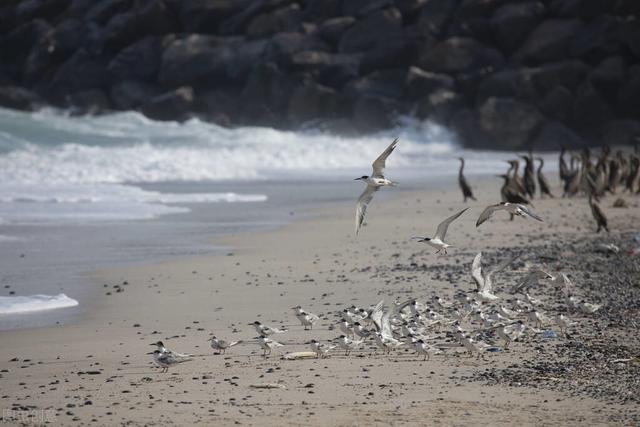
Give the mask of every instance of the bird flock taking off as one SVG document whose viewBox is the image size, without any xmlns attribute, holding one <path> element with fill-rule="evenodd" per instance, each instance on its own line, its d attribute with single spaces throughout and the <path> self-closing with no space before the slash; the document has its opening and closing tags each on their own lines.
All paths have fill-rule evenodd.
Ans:
<svg viewBox="0 0 640 427">
<path fill-rule="evenodd" d="M 521 260 L 521 255 L 505 256 L 503 260 L 483 259 L 483 252 L 478 252 L 471 262 L 470 277 L 476 287 L 445 296 L 435 295 L 426 301 L 410 298 L 387 303 L 383 300 L 366 307 L 350 306 L 338 311 L 317 315 L 298 305 L 291 308 L 305 334 L 314 335 L 320 323 L 338 336 L 323 343 L 313 336 L 305 342 L 309 350 L 290 352 L 283 355 L 283 359 L 324 358 L 330 355 L 350 356 L 354 353 L 379 352 L 389 354 L 398 349 L 412 349 L 420 360 L 428 360 L 432 355 L 441 354 L 447 357 L 461 348 L 470 356 L 484 358 L 487 353 L 503 351 L 514 342 L 533 336 L 569 338 L 575 322 L 570 317 L 587 317 L 601 309 L 601 305 L 588 301 L 577 295 L 578 289 L 567 274 L 561 272 L 554 276 L 545 270 L 544 266 Z M 562 149 L 559 160 L 559 175 L 564 187 L 563 198 L 586 194 L 599 233 L 602 227 L 608 232 L 607 220 L 597 202 L 608 193 L 615 194 L 617 186 L 624 185 L 627 191 L 640 193 L 640 162 L 637 151 L 627 157 L 621 151 L 613 155 L 605 148 L 595 160 L 588 149 L 570 156 L 569 167 Z M 535 196 L 555 198 L 543 172 L 544 160 L 530 153 L 509 161 L 506 173 L 498 175 L 504 180 L 500 192 L 501 202 L 485 207 L 477 218 L 476 228 L 488 221 L 499 211 L 509 212 L 511 221 L 517 216 L 543 223 L 543 218 L 533 211 L 531 201 Z M 242 341 L 229 341 L 213 336 L 209 340 L 211 348 L 219 355 L 240 344 L 258 346 L 265 358 L 291 344 L 282 338 L 287 336 L 289 328 L 266 325 L 257 320 L 249 324 L 258 336 Z M 355 178 L 366 183 L 366 188 L 358 199 L 355 220 L 355 234 L 360 233 L 369 203 L 380 188 L 398 185 L 385 176 L 386 161 L 399 144 L 396 138 L 372 164 L 372 175 Z M 432 237 L 420 236 L 412 237 L 444 254 L 451 245 L 445 241 L 449 226 L 472 208 L 465 208 L 440 222 Z M 174 352 L 158 340 L 152 359 L 165 372 L 171 367 L 193 359 L 193 355 Z M 545 280 L 562 289 L 563 301 L 550 303 L 536 294 Z M 465 160 L 461 158 L 458 179 L 464 202 L 476 199 L 464 175 Z M 501 282 L 499 289 L 494 285 L 498 275 Z M 520 159 L 525 162 L 520 176 Z"/>
</svg>

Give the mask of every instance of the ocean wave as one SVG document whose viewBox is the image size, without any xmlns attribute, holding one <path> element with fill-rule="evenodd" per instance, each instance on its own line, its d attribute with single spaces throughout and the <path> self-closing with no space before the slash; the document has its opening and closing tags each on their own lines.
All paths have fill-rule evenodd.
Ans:
<svg viewBox="0 0 640 427">
<path fill-rule="evenodd" d="M 403 147 L 389 159 L 389 165 L 401 168 L 416 168 L 430 165 L 439 170 L 442 158 L 453 160 L 456 149 L 455 136 L 443 127 L 429 122 L 408 121 L 396 129 L 362 137 L 343 137 L 315 131 L 296 132 L 257 127 L 248 127 L 229 129 L 195 119 L 182 123 L 153 121 L 133 112 L 94 117 L 71 117 L 48 111 L 28 114 L 0 109 L 0 183 L 104 183 L 183 181 L 256 180 L 290 175 L 314 174 L 339 170 L 355 170 L 369 167 L 371 160 L 377 156 L 393 137 L 400 136 Z"/>
<path fill-rule="evenodd" d="M 48 310 L 70 307 L 76 306 L 80 303 L 62 293 L 57 295 L 47 295 L 41 294 L 29 296 L 0 296 L 0 315 L 24 313 Z"/>
</svg>

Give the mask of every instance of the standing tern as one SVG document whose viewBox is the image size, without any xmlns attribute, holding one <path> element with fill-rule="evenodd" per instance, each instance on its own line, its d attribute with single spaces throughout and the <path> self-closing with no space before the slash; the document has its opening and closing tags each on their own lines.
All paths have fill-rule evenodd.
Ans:
<svg viewBox="0 0 640 427">
<path fill-rule="evenodd" d="M 345 356 L 349 355 L 351 351 L 360 346 L 364 341 L 364 339 L 362 340 L 355 340 L 351 339 L 344 335 L 340 335 L 340 337 L 338 337 L 337 342 L 340 347 L 345 350 Z"/>
<path fill-rule="evenodd" d="M 387 157 L 392 153 L 398 143 L 398 139 L 397 137 L 373 163 L 372 166 L 373 171 L 371 176 L 364 176 L 354 179 L 366 182 L 367 186 L 363 193 L 360 196 L 357 202 L 355 220 L 355 234 L 357 235 L 363 223 L 367 208 L 373 197 L 374 193 L 384 186 L 394 186 L 398 184 L 384 177 L 384 170 Z"/>
<path fill-rule="evenodd" d="M 169 354 L 173 356 L 176 360 L 181 360 L 183 361 L 190 360 L 193 355 L 189 354 L 175 352 L 165 347 L 162 341 L 157 341 L 156 343 L 150 344 L 156 346 L 158 351 L 163 354 Z"/>
<path fill-rule="evenodd" d="M 296 312 L 296 316 L 301 323 L 305 330 L 308 328 L 312 329 L 314 324 L 319 320 L 319 317 L 315 314 L 304 311 L 301 306 L 297 306 L 292 308 Z"/>
<path fill-rule="evenodd" d="M 314 339 L 313 338 L 310 342 L 310 347 L 312 351 L 316 353 L 316 358 L 322 358 L 326 357 L 329 352 L 330 351 L 336 347 L 337 346 L 334 346 L 323 344 Z"/>
<path fill-rule="evenodd" d="M 258 343 L 263 350 L 263 357 L 265 357 L 269 356 L 274 348 L 283 347 L 283 344 L 282 344 L 271 339 L 265 336 L 255 337 L 258 341 Z"/>
<path fill-rule="evenodd" d="M 449 217 L 440 223 L 437 228 L 436 232 L 433 238 L 417 236 L 413 237 L 415 239 L 419 239 L 418 242 L 425 242 L 429 245 L 436 249 L 437 249 L 436 254 L 443 250 L 446 255 L 448 248 L 452 246 L 444 242 L 445 237 L 449 226 L 452 222 L 463 214 L 463 213 L 470 208 L 466 208 Z"/>
<path fill-rule="evenodd" d="M 225 354 L 226 350 L 242 342 L 240 341 L 231 341 L 231 342 L 221 339 L 217 338 L 216 336 L 212 336 L 209 340 L 211 342 L 210 345 L 212 349 L 217 350 L 218 354 Z"/>
<path fill-rule="evenodd" d="M 287 330 L 285 329 L 280 329 L 268 326 L 263 324 L 259 321 L 256 321 L 248 325 L 253 325 L 258 334 L 262 335 L 263 336 L 270 336 L 276 334 L 287 332 Z"/>
<path fill-rule="evenodd" d="M 168 352 L 163 352 L 157 349 L 153 352 L 148 354 L 152 354 L 155 363 L 162 368 L 162 373 L 168 372 L 169 367 L 185 362 L 192 360 L 190 359 L 183 359 L 176 357 L 174 353 Z"/>
<path fill-rule="evenodd" d="M 531 218 L 541 222 L 544 222 L 542 218 L 522 204 L 505 202 L 500 202 L 500 203 L 486 207 L 484 211 L 480 215 L 476 223 L 476 227 L 478 227 L 483 223 L 489 219 L 496 211 L 503 210 L 508 212 L 513 215 Z"/>
</svg>

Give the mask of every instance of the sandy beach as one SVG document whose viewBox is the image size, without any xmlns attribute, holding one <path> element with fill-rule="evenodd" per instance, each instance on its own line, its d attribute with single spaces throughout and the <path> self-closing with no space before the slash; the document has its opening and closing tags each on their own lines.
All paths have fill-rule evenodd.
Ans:
<svg viewBox="0 0 640 427">
<path fill-rule="evenodd" d="M 542 223 L 499 215 L 476 230 L 475 221 L 482 208 L 498 198 L 498 179 L 485 178 L 473 183 L 479 201 L 449 228 L 448 239 L 454 246 L 446 256 L 409 239 L 415 235 L 432 233 L 441 220 L 464 207 L 457 187 L 436 191 L 381 191 L 369 208 L 367 223 L 356 240 L 353 235 L 353 203 L 336 203 L 306 212 L 305 218 L 271 231 L 226 236 L 221 243 L 229 249 L 225 255 L 184 259 L 98 271 L 89 285 L 102 288 L 90 311 L 72 325 L 0 332 L 0 372 L 2 421 L 6 424 L 49 423 L 53 425 L 311 425 L 315 426 L 406 425 L 636 425 L 640 423 L 640 342 L 637 331 L 640 308 L 640 258 L 627 255 L 640 226 L 639 198 L 621 194 L 630 208 L 611 208 L 615 197 L 609 196 L 601 202 L 609 218 L 611 234 L 597 234 L 586 199 L 535 199 L 535 209 L 546 221 Z M 324 359 L 282 361 L 283 353 L 306 350 L 310 339 L 326 341 L 337 337 L 337 312 L 353 304 L 366 307 L 383 299 L 386 304 L 410 298 L 428 302 L 435 293 L 449 300 L 456 291 L 474 289 L 469 266 L 479 250 L 489 264 L 521 252 L 517 263 L 494 278 L 498 294 L 508 297 L 507 290 L 533 265 L 541 265 L 554 275 L 569 274 L 579 297 L 604 306 L 593 315 L 569 314 L 575 323 L 567 339 L 554 327 L 556 339 L 530 332 L 506 349 L 470 359 L 461 347 L 425 360 L 406 347 L 383 356 L 371 340 L 348 357 L 336 348 Z M 285 345 L 266 359 L 254 341 L 253 320 L 290 329 L 277 339 Z M 194 354 L 193 360 L 161 373 L 148 354 L 157 339 L 173 350 Z M 559 282 L 545 281 L 531 291 L 552 318 L 564 305 Z M 298 304 L 321 317 L 311 332 L 303 330 L 290 308 Z M 207 341 L 211 334 L 230 340 L 246 341 L 222 355 L 214 355 Z M 434 332 L 437 342 L 451 340 L 445 328 Z M 614 243 L 621 249 L 618 254 L 601 248 L 602 243 Z M 251 388 L 266 382 L 283 386 L 269 389 Z"/>
</svg>

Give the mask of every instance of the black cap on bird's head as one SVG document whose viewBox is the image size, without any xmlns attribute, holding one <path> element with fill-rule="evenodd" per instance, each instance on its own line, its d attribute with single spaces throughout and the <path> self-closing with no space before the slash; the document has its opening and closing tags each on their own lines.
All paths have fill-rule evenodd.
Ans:
<svg viewBox="0 0 640 427">
<path fill-rule="evenodd" d="M 253 322 L 253 325 L 260 325 L 261 323 L 261 322 L 256 320 L 256 321 Z"/>
<path fill-rule="evenodd" d="M 421 339 L 419 339 L 415 342 L 423 344 L 425 342 Z"/>
<path fill-rule="evenodd" d="M 344 335 L 340 335 L 339 338 L 342 338 L 340 339 L 345 338 L 347 337 Z"/>
<path fill-rule="evenodd" d="M 358 178 L 353 179 L 355 180 L 367 180 L 369 177 L 365 175 L 366 176 L 362 176 Z"/>
<path fill-rule="evenodd" d="M 162 341 L 158 341 L 155 343 L 149 345 L 153 345 L 156 346 L 160 346 L 164 347 L 164 345 Z"/>
</svg>

